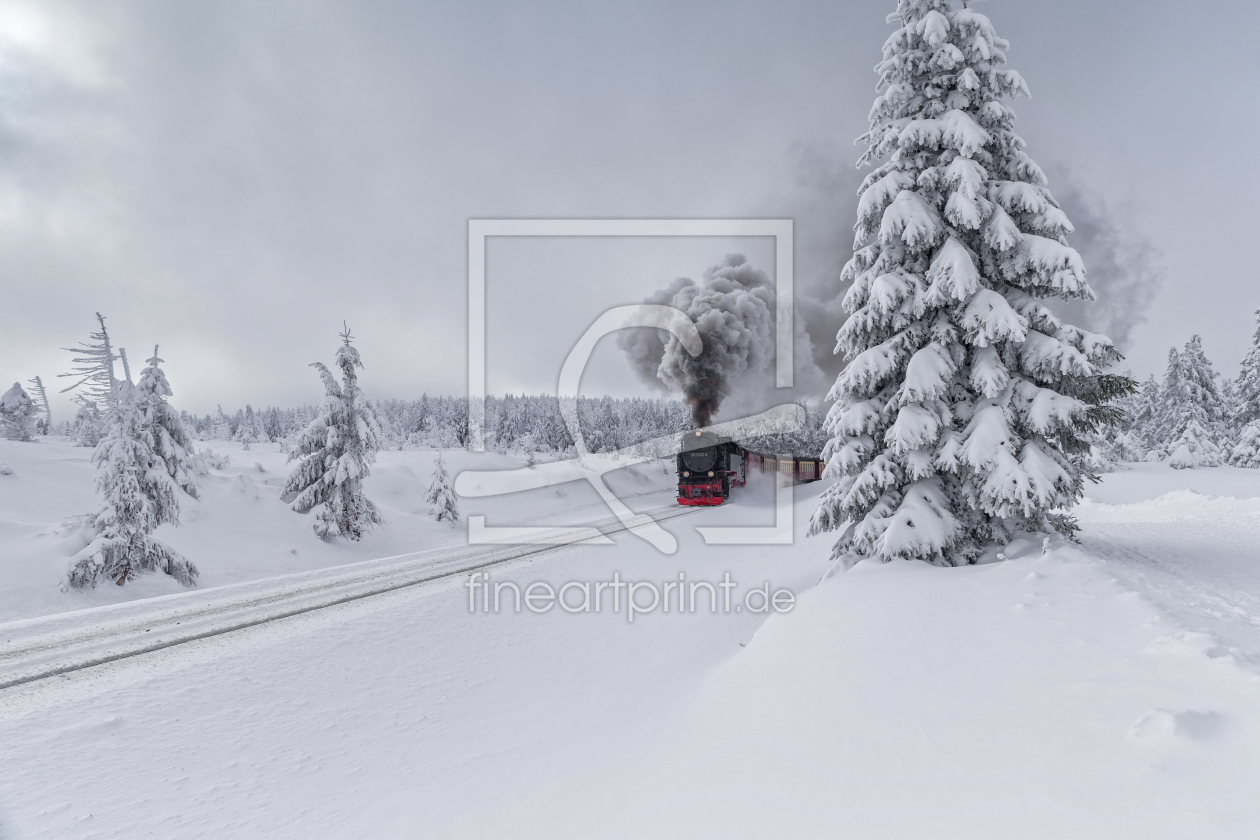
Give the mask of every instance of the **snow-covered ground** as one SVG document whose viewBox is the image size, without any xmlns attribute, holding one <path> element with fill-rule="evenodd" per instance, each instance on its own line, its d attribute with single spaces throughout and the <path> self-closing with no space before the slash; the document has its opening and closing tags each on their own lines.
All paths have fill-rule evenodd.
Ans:
<svg viewBox="0 0 1260 840">
<path fill-rule="evenodd" d="M 162 526 L 155 535 L 192 560 L 200 572 L 200 589 L 464 543 L 466 532 L 434 520 L 424 499 L 437 453 L 429 450 L 382 451 L 365 486 L 388 523 L 359 542 L 322 542 L 311 531 L 313 517 L 294 514 L 278 497 L 290 467 L 278 444 L 256 443 L 246 452 L 239 443 L 215 441 L 200 445 L 229 458 L 229 464 L 202 480 L 199 500 L 181 495 L 181 526 Z M 0 622 L 185 591 L 183 586 L 166 575 L 148 575 L 124 587 L 103 586 L 87 591 L 60 592 L 71 557 L 91 539 L 73 520 L 98 510 L 101 502 L 94 492 L 90 449 L 77 446 L 67 439 L 51 437 L 31 444 L 0 440 L 0 465 L 8 465 L 11 474 L 0 473 L 0 572 L 6 584 L 0 588 Z M 464 501 L 460 513 L 485 515 L 487 525 L 577 524 L 610 516 L 596 492 L 583 482 L 561 487 Z M 607 474 L 609 483 L 633 508 L 643 510 L 670 504 L 675 494 L 673 468 L 652 462 Z M 442 453 L 452 476 L 466 469 L 491 470 L 522 467 L 524 456 L 456 451 Z"/>
<path fill-rule="evenodd" d="M 1090 555 L 1106 560 L 1108 568 L 1186 625 L 1209 632 L 1256 664 L 1260 661 L 1260 471 L 1227 467 L 1178 471 L 1157 464 L 1135 464 L 1130 471 L 1109 475 L 1077 511 L 1083 525 L 1082 546 Z"/>
<path fill-rule="evenodd" d="M 821 581 L 829 540 L 802 536 L 820 484 L 797 488 L 793 546 L 703 546 L 695 525 L 770 523 L 771 487 L 759 480 L 729 505 L 665 523 L 681 545 L 672 557 L 625 533 L 613 545 L 568 547 L 494 570 L 494 582 L 643 581 L 737 581 L 733 604 L 764 583 L 797 593 L 796 609 L 780 616 L 742 611 L 648 613 L 470 612 L 465 578 L 414 587 L 0 692 L 0 825 L 14 837 L 839 837 L 887 838 L 952 837 L 1253 837 L 1260 815 L 1259 608 L 1260 471 L 1143 466 L 1107 476 L 1079 509 L 1082 545 L 1011 545 L 1008 562 L 951 571 L 913 563 L 863 565 Z M 377 481 L 406 465 L 419 478 L 370 485 L 391 524 L 373 546 L 324 545 L 260 483 L 260 501 L 240 502 L 232 470 L 216 476 L 205 493 L 204 516 L 165 536 L 202 565 L 204 587 L 463 539 L 461 533 L 428 528 L 413 494 L 426 485 L 430 452 L 383 453 Z M 29 490 L 17 494 L 1 483 L 3 563 L 25 594 L 6 597 L 17 614 L 34 615 L 59 604 L 54 561 L 36 552 L 59 541 L 48 525 L 93 503 L 68 485 L 85 473 L 65 448 L 47 471 L 13 457 L 13 443 L 0 454 Z M 549 490 L 484 501 L 491 524 L 532 524 L 547 515 L 569 522 L 608 517 L 590 491 L 574 484 L 562 502 Z M 622 475 L 623 489 L 642 484 L 641 510 L 668 499 L 668 477 L 644 466 L 642 479 Z M 11 550 L 19 549 L 51 577 L 52 594 L 37 594 Z M 255 542 L 274 552 L 264 573 L 254 572 Z M 261 461 L 264 479 L 283 475 L 278 452 L 274 462 Z M 454 464 L 457 470 L 490 463 L 493 455 Z"/>
</svg>

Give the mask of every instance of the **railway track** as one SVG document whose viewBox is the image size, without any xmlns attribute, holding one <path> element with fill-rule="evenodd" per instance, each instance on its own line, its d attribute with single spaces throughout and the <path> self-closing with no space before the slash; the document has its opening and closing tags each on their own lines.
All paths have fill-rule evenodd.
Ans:
<svg viewBox="0 0 1260 840">
<path fill-rule="evenodd" d="M 7 689 L 326 608 L 579 545 L 589 536 L 589 525 L 573 531 L 573 543 L 496 546 L 465 546 L 424 551 L 269 579 L 94 609 L 41 617 L 0 625 L 0 690 Z M 693 513 L 693 509 L 672 506 L 647 512 L 658 522 Z M 593 525 L 607 536 L 628 530 L 618 519 L 609 519 Z"/>
</svg>

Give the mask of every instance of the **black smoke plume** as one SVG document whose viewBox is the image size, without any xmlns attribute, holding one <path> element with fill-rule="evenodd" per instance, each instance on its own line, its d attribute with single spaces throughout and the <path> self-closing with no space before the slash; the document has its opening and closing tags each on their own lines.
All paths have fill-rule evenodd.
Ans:
<svg viewBox="0 0 1260 840">
<path fill-rule="evenodd" d="M 680 392 L 690 407 L 696 427 L 709 426 L 723 405 L 736 405 L 742 410 L 759 410 L 776 397 L 782 402 L 793 398 L 791 393 L 777 393 L 774 387 L 775 319 L 775 287 L 767 273 L 750 265 L 743 255 L 734 254 L 703 273 L 700 283 L 683 277 L 647 299 L 644 303 L 672 306 L 686 313 L 695 323 L 704 347 L 700 355 L 693 358 L 670 333 L 658 330 L 633 330 L 622 333 L 617 341 L 639 379 L 662 390 Z M 812 349 L 802 329 L 798 328 L 797 337 L 803 362 L 795 370 L 798 388 L 814 394 L 821 386 L 821 374 L 812 361 Z"/>
</svg>

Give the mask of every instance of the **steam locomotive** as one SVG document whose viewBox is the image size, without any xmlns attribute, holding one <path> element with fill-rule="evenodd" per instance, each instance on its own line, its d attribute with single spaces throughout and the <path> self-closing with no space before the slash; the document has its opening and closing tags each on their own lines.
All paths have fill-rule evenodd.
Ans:
<svg viewBox="0 0 1260 840">
<path fill-rule="evenodd" d="M 818 459 L 779 455 L 764 455 L 750 451 L 733 441 L 721 437 L 711 432 L 695 431 L 683 435 L 677 459 L 678 485 L 678 501 L 679 505 L 710 506 L 722 504 L 730 494 L 732 488 L 745 486 L 749 469 L 783 473 L 791 483 L 811 482 L 821 478 L 823 462 Z"/>
</svg>

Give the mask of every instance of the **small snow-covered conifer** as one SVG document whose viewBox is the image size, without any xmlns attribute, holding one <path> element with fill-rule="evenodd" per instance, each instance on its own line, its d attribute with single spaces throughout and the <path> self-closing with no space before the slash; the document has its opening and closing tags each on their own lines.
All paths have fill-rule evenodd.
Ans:
<svg viewBox="0 0 1260 840">
<path fill-rule="evenodd" d="M 1152 373 L 1134 396 L 1133 413 L 1128 419 L 1130 424 L 1146 452 L 1158 448 L 1157 427 L 1161 409 L 1161 386 Z"/>
<path fill-rule="evenodd" d="M 1175 346 L 1169 349 L 1164 378 L 1159 387 L 1157 405 L 1152 418 L 1150 435 L 1152 443 L 1152 450 L 1158 452 L 1161 459 L 1169 454 L 1168 446 L 1179 437 L 1181 431 L 1191 417 L 1185 414 L 1190 404 L 1184 378 L 1182 357 Z M 1206 422 L 1206 414 L 1199 418 Z"/>
<path fill-rule="evenodd" d="M 29 441 L 34 433 L 36 408 L 33 401 L 18 382 L 14 382 L 12 387 L 0 396 L 0 436 L 10 440 Z"/>
<path fill-rule="evenodd" d="M 144 414 L 144 423 L 151 435 L 154 452 L 175 484 L 195 499 L 198 494 L 197 477 L 207 475 L 206 465 L 196 453 L 192 440 L 179 415 L 167 401 L 172 392 L 164 372 L 159 366 L 163 360 L 158 357 L 158 347 L 155 345 L 154 356 L 147 361 L 147 367 L 142 370 L 137 389 L 140 407 Z"/>
<path fill-rule="evenodd" d="M 1238 441 L 1229 456 L 1229 464 L 1233 466 L 1260 469 L 1260 419 L 1249 422 L 1242 429 L 1238 436 Z"/>
<path fill-rule="evenodd" d="M 242 443 L 245 450 L 249 450 L 251 444 L 259 441 L 263 434 L 261 425 L 257 416 L 251 406 L 247 404 L 245 411 L 235 435 L 235 441 Z"/>
<path fill-rule="evenodd" d="M 1235 419 L 1236 426 L 1242 427 L 1260 418 L 1260 309 L 1257 309 L 1255 315 L 1258 327 L 1253 335 L 1252 345 L 1242 361 L 1239 375 L 1237 379 L 1237 413 Z"/>
<path fill-rule="evenodd" d="M 279 442 L 283 437 L 284 433 L 280 421 L 280 414 L 278 409 L 274 408 L 269 408 L 266 413 L 262 425 L 263 433 L 270 442 Z"/>
<path fill-rule="evenodd" d="M 212 426 L 211 435 L 212 439 L 217 440 L 226 441 L 231 440 L 233 436 L 231 429 L 230 418 L 225 414 L 220 406 L 216 406 L 217 414 Z"/>
<path fill-rule="evenodd" d="M 92 587 L 107 579 L 122 585 L 146 571 L 163 571 L 188 587 L 195 583 L 198 573 L 194 565 L 180 554 L 152 537 L 153 531 L 163 523 L 178 524 L 179 510 L 178 489 L 154 449 L 152 432 L 147 428 L 140 392 L 132 383 L 124 380 L 117 384 L 107 422 L 107 432 L 94 451 L 93 462 L 97 468 L 96 488 L 104 497 L 104 505 L 95 518 L 96 538 L 73 558 L 67 582 L 70 587 Z"/>
<path fill-rule="evenodd" d="M 1171 443 L 1168 464 L 1177 469 L 1218 466 L 1220 462 L 1220 450 L 1213 440 L 1210 432 L 1201 425 L 1197 418 L 1191 417 L 1177 440 Z"/>
<path fill-rule="evenodd" d="M 14 381 L 13 386 L 0 397 L 0 432 L 6 439 L 20 441 L 30 441 L 34 433 L 34 417 L 36 410 L 34 403 L 19 383 Z"/>
<path fill-rule="evenodd" d="M 438 522 L 447 521 L 453 526 L 459 520 L 459 516 L 456 497 L 450 485 L 449 479 L 440 450 L 433 471 L 432 481 L 426 496 L 426 502 L 431 505 L 430 512 Z"/>
<path fill-rule="evenodd" d="M 358 386 L 356 368 L 362 367 L 358 352 L 351 344 L 352 338 L 348 328 L 342 334 L 343 346 L 337 350 L 336 363 L 341 372 L 341 384 L 323 363 L 312 364 L 320 373 L 327 392 L 317 416 L 301 434 L 288 460 L 301 460 L 288 477 L 282 496 L 296 512 L 305 513 L 320 505 L 314 530 L 322 539 L 341 535 L 357 540 L 373 526 L 382 521 L 373 503 L 366 497 L 362 486 L 379 447 L 379 427 L 372 407 Z"/>
<path fill-rule="evenodd" d="M 1184 444 L 1192 450 L 1197 446 L 1203 450 L 1219 450 L 1219 443 L 1228 437 L 1225 406 L 1216 382 L 1217 375 L 1203 352 L 1200 337 L 1195 334 L 1179 353 L 1175 347 L 1170 349 L 1164 381 L 1159 392 L 1159 407 L 1154 417 L 1153 448 L 1162 455 L 1170 456 Z M 1184 466 L 1206 465 L 1206 461 L 1198 455 L 1182 457 Z M 1182 439 L 1192 422 L 1195 427 L 1188 438 Z"/>
<path fill-rule="evenodd" d="M 852 285 L 843 302 L 850 316 L 839 332 L 837 346 L 850 360 L 828 396 L 835 402 L 827 418 L 826 475 L 838 480 L 825 493 L 811 523 L 811 533 L 843 529 L 833 551 L 836 558 L 919 559 L 943 565 L 971 564 L 988 545 L 1023 531 L 1073 531 L 1074 521 L 1064 513 L 1081 495 L 1090 434 L 1118 417 L 1105 403 L 1131 389 L 1131 379 L 1101 373 L 1120 358 L 1109 339 L 1066 324 L 1041 302 L 1045 298 L 1092 299 L 1081 258 L 1066 240 L 1073 229 L 1013 127 L 1014 113 L 1005 101 L 1029 93 L 1020 74 L 1004 68 L 1007 46 L 984 15 L 953 0 L 900 0 L 892 17 L 899 27 L 884 45 L 879 94 L 872 107 L 861 164 L 883 160 L 861 185 L 853 256 L 841 274 Z"/>
<path fill-rule="evenodd" d="M 94 447 L 98 444 L 104 432 L 105 424 L 105 419 L 97 405 L 86 398 L 80 397 L 80 406 L 68 431 L 68 435 L 72 437 L 79 446 Z"/>
<path fill-rule="evenodd" d="M 51 411 L 46 389 L 40 376 L 35 376 L 29 382 L 36 408 L 44 413 L 42 435 L 51 434 L 53 426 Z"/>
<path fill-rule="evenodd" d="M 1186 344 L 1181 355 L 1185 388 L 1191 401 L 1202 408 L 1203 414 L 1207 420 L 1207 428 L 1217 438 L 1228 436 L 1226 399 L 1218 381 L 1219 376 L 1206 356 L 1202 346 L 1202 341 L 1199 335 L 1194 335 Z"/>
<path fill-rule="evenodd" d="M 1219 391 L 1222 408 L 1222 418 L 1219 424 L 1221 431 L 1222 442 L 1233 441 L 1242 424 L 1236 423 L 1240 410 L 1240 402 L 1236 380 L 1220 377 Z"/>
</svg>

